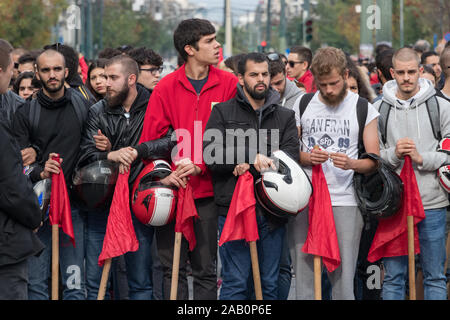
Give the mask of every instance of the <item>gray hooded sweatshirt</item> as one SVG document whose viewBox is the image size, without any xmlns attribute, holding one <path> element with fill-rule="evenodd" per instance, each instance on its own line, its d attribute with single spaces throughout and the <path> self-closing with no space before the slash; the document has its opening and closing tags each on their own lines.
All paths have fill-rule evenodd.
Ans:
<svg viewBox="0 0 450 320">
<path fill-rule="evenodd" d="M 395 151 L 396 143 L 399 139 L 407 137 L 411 138 L 415 143 L 417 150 L 424 160 L 422 165 L 413 164 L 415 174 L 424 209 L 432 209 L 445 207 L 449 205 L 448 198 L 448 194 L 440 185 L 437 175 L 437 171 L 441 166 L 450 164 L 450 156 L 444 153 L 436 151 L 439 143 L 434 137 L 432 128 L 425 101 L 435 94 L 435 90 L 430 81 L 425 79 L 419 78 L 419 82 L 420 90 L 415 96 L 406 101 L 402 101 L 396 97 L 397 88 L 397 84 L 395 80 L 388 81 L 383 87 L 383 99 L 376 102 L 373 106 L 379 111 L 382 100 L 387 102 L 391 107 L 387 124 L 386 139 L 386 143 L 384 146 L 380 137 L 380 149 L 381 157 L 396 168 L 396 172 L 400 174 L 403 164 L 403 159 L 397 158 Z M 450 137 L 450 103 L 437 96 L 440 112 L 440 125 L 442 137 Z"/>
<path fill-rule="evenodd" d="M 286 78 L 286 86 L 283 97 L 281 98 L 279 103 L 280 105 L 292 110 L 294 105 L 297 98 L 304 94 L 304 92 L 299 89 L 295 84 L 294 82 Z"/>
</svg>

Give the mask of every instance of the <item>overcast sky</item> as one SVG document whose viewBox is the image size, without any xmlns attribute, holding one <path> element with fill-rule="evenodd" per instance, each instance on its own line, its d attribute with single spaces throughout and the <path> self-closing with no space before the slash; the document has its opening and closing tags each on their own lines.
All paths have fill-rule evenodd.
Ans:
<svg viewBox="0 0 450 320">
<path fill-rule="evenodd" d="M 196 1 L 190 0 L 190 2 L 200 5 L 203 4 L 207 9 L 207 19 L 222 23 L 223 19 L 224 7 L 225 0 L 204 0 Z M 260 0 L 231 0 L 231 14 L 234 19 L 233 22 L 237 22 L 237 17 L 241 15 L 247 14 L 247 11 L 255 11 L 257 5 Z"/>
</svg>

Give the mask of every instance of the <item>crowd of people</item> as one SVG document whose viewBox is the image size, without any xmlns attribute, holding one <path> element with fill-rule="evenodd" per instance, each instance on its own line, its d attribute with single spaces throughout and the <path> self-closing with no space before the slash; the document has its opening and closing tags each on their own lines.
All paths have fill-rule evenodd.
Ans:
<svg viewBox="0 0 450 320">
<path fill-rule="evenodd" d="M 387 256 L 368 262 L 369 251 L 377 230 L 379 219 L 364 215 L 356 199 L 354 175 L 374 172 L 379 167 L 376 160 L 361 156 L 362 152 L 378 155 L 400 175 L 406 155 L 411 158 L 425 215 L 418 225 L 420 253 L 417 257 L 417 270 L 423 274 L 423 299 L 447 300 L 450 269 L 448 262 L 448 193 L 441 184 L 436 170 L 450 164 L 449 151 L 440 140 L 450 136 L 450 44 L 443 44 L 433 52 L 425 40 L 397 50 L 386 44 L 377 45 L 373 60 L 357 58 L 333 47 L 320 48 L 315 52 L 304 46 L 292 46 L 287 56 L 281 53 L 242 53 L 222 60 L 214 26 L 208 20 L 188 19 L 179 24 L 173 34 L 174 45 L 179 55 L 178 69 L 162 78 L 163 58 L 150 48 L 125 46 L 103 49 L 95 60 L 88 61 L 68 45 L 57 43 L 32 51 L 12 47 L 8 40 L 0 39 L 0 141 L 3 152 L 0 169 L 0 299 L 48 300 L 52 245 L 52 229 L 47 215 L 42 213 L 33 186 L 62 172 L 69 192 L 75 247 L 68 235 L 60 230 L 59 257 L 61 298 L 65 300 L 95 300 L 98 296 L 103 268 L 98 263 L 105 236 L 111 202 L 99 209 L 83 207 L 75 194 L 73 177 L 85 167 L 102 160 L 117 164 L 120 174 L 128 173 L 130 190 L 146 166 L 154 160 L 165 160 L 172 165 L 171 173 L 161 178 L 161 184 L 176 189 L 191 187 L 198 218 L 193 222 L 196 244 L 193 249 L 184 237 L 181 243 L 177 299 L 189 300 L 188 275 L 193 277 L 192 292 L 194 300 L 255 300 L 250 254 L 246 240 L 229 241 L 218 247 L 237 183 L 244 174 L 250 173 L 256 181 L 265 172 L 277 169 L 272 153 L 279 149 L 299 164 L 311 179 L 313 167 L 321 165 L 328 185 L 340 255 L 340 263 L 334 271 L 322 270 L 322 295 L 324 299 L 345 300 L 405 299 L 408 294 L 408 259 L 406 255 Z M 256 200 L 255 211 L 259 237 L 257 244 L 262 296 L 264 300 L 314 299 L 313 256 L 303 251 L 310 223 L 308 206 L 292 217 L 279 216 Z M 112 274 L 107 286 L 105 299 L 124 300 L 170 299 L 173 272 L 175 219 L 161 226 L 145 225 L 131 212 L 131 219 L 140 248 L 113 259 Z M 276 143 L 267 138 L 253 144 L 235 145 L 233 141 L 246 138 L 250 131 L 266 130 L 279 137 Z M 440 138 L 435 137 L 428 105 L 431 98 L 437 100 Z M 379 126 L 382 105 L 393 110 L 386 120 L 383 140 Z M 180 142 L 179 132 L 189 132 L 191 139 L 184 142 L 183 155 L 175 151 Z M 206 161 L 204 150 L 213 150 L 222 161 Z M 207 132 L 223 132 L 223 140 L 206 140 Z M 360 108 L 366 109 L 362 127 L 357 115 Z M 380 285 L 371 285 L 374 267 L 381 271 L 375 274 Z"/>
</svg>

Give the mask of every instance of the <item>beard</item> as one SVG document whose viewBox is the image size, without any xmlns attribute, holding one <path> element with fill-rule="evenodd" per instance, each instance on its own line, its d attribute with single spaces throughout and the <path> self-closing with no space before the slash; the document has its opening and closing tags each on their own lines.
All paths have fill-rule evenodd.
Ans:
<svg viewBox="0 0 450 320">
<path fill-rule="evenodd" d="M 43 87 L 47 92 L 51 93 L 55 93 L 60 91 L 64 85 L 64 80 L 53 79 L 50 80 L 56 80 L 59 81 L 59 85 L 55 87 L 49 87 L 47 83 L 49 80 L 46 82 L 41 80 L 42 81 L 40 81 Z"/>
<path fill-rule="evenodd" d="M 326 95 L 319 89 L 321 96 L 321 97 L 328 105 L 335 106 L 339 105 L 343 100 L 345 97 L 347 93 L 347 86 L 348 88 L 346 81 L 344 81 L 344 84 L 342 90 L 335 96 L 330 96 Z"/>
<path fill-rule="evenodd" d="M 248 94 L 255 100 L 261 100 L 265 99 L 269 90 L 268 86 L 267 85 L 263 83 L 260 83 L 256 84 L 252 89 L 244 80 L 244 86 Z M 256 87 L 262 84 L 266 88 L 262 91 L 258 91 L 257 92 Z"/>
<path fill-rule="evenodd" d="M 120 91 L 119 90 L 115 96 L 111 96 L 111 92 L 107 91 L 105 98 L 107 102 L 110 107 L 116 107 L 121 106 L 126 99 L 128 95 L 129 91 L 129 88 L 125 82 L 124 84 Z"/>
</svg>

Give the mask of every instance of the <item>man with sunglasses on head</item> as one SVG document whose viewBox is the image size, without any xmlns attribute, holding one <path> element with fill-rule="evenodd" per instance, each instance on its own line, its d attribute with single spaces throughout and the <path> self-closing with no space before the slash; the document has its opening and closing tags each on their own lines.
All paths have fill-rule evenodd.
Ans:
<svg viewBox="0 0 450 320">
<path fill-rule="evenodd" d="M 161 74 L 163 70 L 163 60 L 161 56 L 151 49 L 145 47 L 141 47 L 132 50 L 127 54 L 138 63 L 139 69 L 139 73 L 138 82 L 148 89 L 152 91 L 159 81 Z"/>
<path fill-rule="evenodd" d="M 314 81 L 314 77 L 310 70 L 313 55 L 311 50 L 309 48 L 301 46 L 295 46 L 290 48 L 290 52 L 288 56 L 288 63 L 286 69 L 288 78 L 293 78 L 295 82 L 303 84 L 305 88 L 307 93 L 316 92 L 316 87 Z"/>
</svg>

